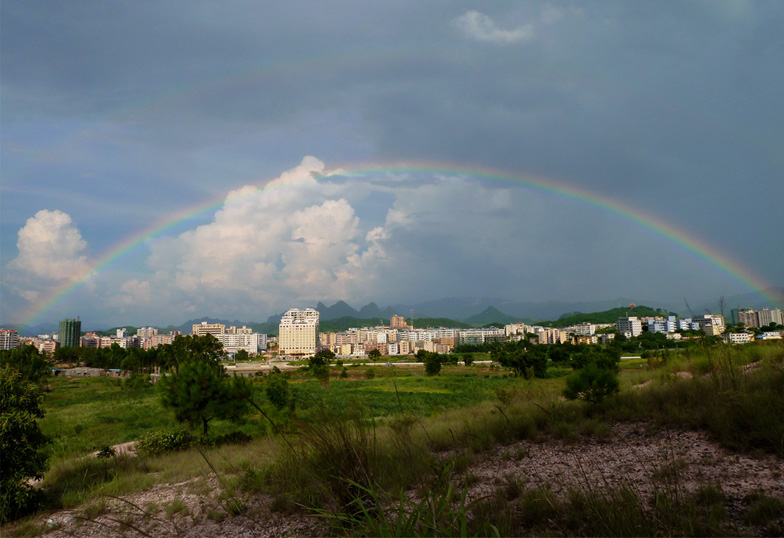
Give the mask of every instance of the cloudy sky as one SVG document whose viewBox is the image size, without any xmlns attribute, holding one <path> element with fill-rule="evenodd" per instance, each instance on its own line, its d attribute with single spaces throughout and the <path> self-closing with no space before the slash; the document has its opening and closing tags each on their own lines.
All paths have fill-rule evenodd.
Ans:
<svg viewBox="0 0 784 538">
<path fill-rule="evenodd" d="M 462 2 L 341 1 L 331 2 L 141 2 L 4 0 L 0 5 L 2 130 L 0 220 L 1 322 L 50 321 L 78 315 L 92 324 L 173 324 L 202 315 L 259 321 L 288 307 L 343 299 L 357 307 L 371 300 L 383 305 L 467 295 L 525 301 L 610 299 L 623 296 L 681 304 L 752 291 L 755 286 L 784 285 L 784 2 L 757 2 Z"/>
</svg>

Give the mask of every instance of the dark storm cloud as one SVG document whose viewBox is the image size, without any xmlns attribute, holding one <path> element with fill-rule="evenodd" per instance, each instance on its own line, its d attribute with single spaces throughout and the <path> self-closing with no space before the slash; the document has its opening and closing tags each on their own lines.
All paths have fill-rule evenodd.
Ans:
<svg viewBox="0 0 784 538">
<path fill-rule="evenodd" d="M 61 210 L 74 219 L 94 256 L 160 218 L 249 183 L 258 184 L 294 166 L 305 155 L 316 155 L 330 168 L 355 161 L 446 161 L 457 165 L 488 166 L 550 178 L 642 208 L 710 243 L 780 285 L 784 250 L 759 247 L 779 241 L 784 193 L 784 99 L 784 8 L 780 2 L 681 2 L 677 3 L 583 2 L 534 3 L 500 2 L 405 3 L 395 2 L 174 2 L 156 3 L 7 1 L 0 4 L 2 45 L 2 266 L 16 256 L 16 233 L 39 209 Z M 524 288 L 500 285 L 511 262 L 521 265 L 533 279 L 553 278 L 552 293 L 604 298 L 620 286 L 660 295 L 669 288 L 666 282 L 606 276 L 607 244 L 624 236 L 610 225 L 600 229 L 605 238 L 580 238 L 565 221 L 539 227 L 535 216 L 520 218 L 534 238 L 550 237 L 537 256 L 524 257 L 490 242 L 498 256 L 471 259 L 447 218 L 437 221 L 448 229 L 425 234 L 430 208 L 412 208 L 413 228 L 387 229 L 386 248 L 405 259 L 433 255 L 433 262 L 418 264 L 420 285 L 412 293 L 455 289 L 470 274 L 483 292 L 526 293 Z M 361 196 L 347 187 L 343 194 L 361 220 L 362 233 L 381 222 L 398 192 L 419 197 L 439 181 L 411 176 L 397 182 L 369 178 Z M 513 211 L 494 206 L 498 220 L 474 217 L 486 236 L 512 239 Z M 575 252 L 598 289 L 581 292 L 572 271 Z M 626 273 L 651 273 L 639 257 L 624 261 Z M 747 227 L 737 223 L 751 215 L 764 221 L 750 241 Z M 676 266 L 680 259 L 658 250 L 661 258 Z M 447 272 L 457 259 L 464 273 Z M 142 275 L 129 289 L 145 288 Z"/>
</svg>

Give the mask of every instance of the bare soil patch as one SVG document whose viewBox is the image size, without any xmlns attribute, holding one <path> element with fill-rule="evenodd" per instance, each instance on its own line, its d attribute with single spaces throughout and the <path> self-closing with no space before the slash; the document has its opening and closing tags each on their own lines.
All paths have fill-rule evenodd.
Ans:
<svg viewBox="0 0 784 538">
<path fill-rule="evenodd" d="M 565 497 L 571 488 L 598 490 L 626 485 L 637 492 L 640 499 L 649 499 L 653 492 L 676 488 L 683 492 L 692 492 L 708 483 L 720 488 L 727 500 L 730 517 L 737 517 L 752 492 L 760 492 L 784 500 L 784 463 L 772 455 L 754 456 L 729 452 L 701 432 L 663 428 L 655 429 L 645 423 L 623 423 L 614 425 L 609 435 L 602 437 L 583 437 L 574 442 L 551 439 L 543 442 L 523 441 L 496 447 L 479 455 L 466 472 L 469 500 L 492 495 L 509 480 L 518 480 L 527 488 L 547 486 L 557 495 Z M 300 511 L 278 511 L 272 497 L 260 494 L 235 496 L 227 501 L 220 483 L 213 475 L 175 484 L 162 484 L 123 499 L 107 498 L 96 504 L 75 510 L 65 510 L 40 517 L 37 521 L 47 536 L 107 537 L 124 536 L 201 536 L 234 538 L 256 536 L 321 536 L 330 533 L 324 521 Z"/>
</svg>

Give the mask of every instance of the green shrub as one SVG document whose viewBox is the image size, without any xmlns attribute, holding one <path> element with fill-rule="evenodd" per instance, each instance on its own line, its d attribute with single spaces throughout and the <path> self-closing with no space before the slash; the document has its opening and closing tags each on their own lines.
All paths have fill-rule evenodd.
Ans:
<svg viewBox="0 0 784 538">
<path fill-rule="evenodd" d="M 152 388 L 151 380 L 150 375 L 146 375 L 134 373 L 129 377 L 121 382 L 121 388 L 126 389 L 133 390 L 149 388 Z"/>
<path fill-rule="evenodd" d="M 4 364 L 0 369 L 0 524 L 19 517 L 36 508 L 40 501 L 40 497 L 37 491 L 28 484 L 29 479 L 41 478 L 47 467 L 47 459 L 43 449 L 51 441 L 41 431 L 37 420 L 44 415 L 41 405 L 43 396 L 41 390 L 35 385 L 24 380 L 19 372 Z"/>
<path fill-rule="evenodd" d="M 240 444 L 250 442 L 253 438 L 249 435 L 240 431 L 232 432 L 220 435 L 202 442 L 201 444 L 209 446 L 218 446 L 226 444 Z"/>
<path fill-rule="evenodd" d="M 282 410 L 290 405 L 291 393 L 287 379 L 279 373 L 277 374 L 271 374 L 267 379 L 265 390 L 267 398 L 277 410 Z"/>
<path fill-rule="evenodd" d="M 152 432 L 142 437 L 136 445 L 136 449 L 139 454 L 155 455 L 185 449 L 190 447 L 195 443 L 196 439 L 190 432 L 183 430 L 177 431 L 158 431 Z"/>
<path fill-rule="evenodd" d="M 568 400 L 581 399 L 591 403 L 597 404 L 602 402 L 605 398 L 619 392 L 619 383 L 616 373 L 609 369 L 601 368 L 594 363 L 590 363 L 566 379 L 566 387 L 562 393 Z"/>
<path fill-rule="evenodd" d="M 432 353 L 427 353 L 424 357 L 425 369 L 426 375 L 431 376 L 439 375 L 441 370 L 442 364 L 441 358 L 438 354 Z"/>
<path fill-rule="evenodd" d="M 109 459 L 116 456 L 116 450 L 111 446 L 106 445 L 97 452 L 97 457 L 103 459 Z"/>
</svg>

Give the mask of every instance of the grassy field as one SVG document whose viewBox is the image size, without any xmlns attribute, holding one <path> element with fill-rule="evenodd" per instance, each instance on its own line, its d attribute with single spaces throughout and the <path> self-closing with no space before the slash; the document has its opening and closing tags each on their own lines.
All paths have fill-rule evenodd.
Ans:
<svg viewBox="0 0 784 538">
<path fill-rule="evenodd" d="M 502 528 L 506 533 L 567 534 L 720 534 L 728 532 L 725 519 L 707 527 L 702 508 L 688 516 L 689 506 L 701 507 L 704 499 L 666 499 L 670 512 L 652 515 L 640 512 L 646 500 L 630 498 L 622 489 L 601 497 L 579 497 L 557 502 L 546 489 L 519 491 L 516 502 L 529 512 L 549 506 L 540 519 L 518 520 L 506 501 L 470 508 L 460 506 L 459 497 L 447 485 L 463 474 L 478 455 L 494 447 L 524 439 L 558 438 L 576 442 L 583 436 L 605 434 L 614 421 L 635 421 L 707 431 L 719 444 L 742 453 L 766 453 L 784 459 L 784 345 L 735 347 L 720 346 L 621 362 L 621 393 L 598 406 L 561 400 L 565 370 L 551 369 L 549 379 L 524 380 L 488 365 L 445 367 L 439 377 L 425 377 L 421 367 L 348 366 L 348 380 L 338 377 L 343 368 L 334 369 L 327 387 L 304 372 L 293 372 L 289 380 L 295 403 L 294 417 L 284 436 L 267 437 L 267 424 L 254 416 L 238 427 L 255 438 L 250 443 L 136 458 L 93 459 L 75 457 L 108 445 L 134 440 L 149 431 L 179 427 L 160 405 L 154 389 L 121 390 L 116 380 L 103 378 L 71 380 L 55 378 L 45 401 L 44 432 L 54 437 L 52 468 L 43 481 L 53 507 L 75 507 L 103 495 L 125 495 L 165 481 L 182 481 L 216 472 L 227 475 L 240 495 L 271 494 L 281 506 L 342 509 L 361 497 L 383 496 L 383 502 L 394 502 L 400 491 L 419 491 L 424 497 L 405 508 L 410 513 L 433 508 L 436 500 L 443 511 L 430 516 L 453 522 L 471 513 L 470 534 L 494 534 L 488 524 L 508 519 Z M 569 514 L 584 513 L 586 519 L 614 514 L 620 502 L 629 518 L 642 518 L 631 527 L 581 527 Z M 343 531 L 347 534 L 380 534 L 378 513 L 343 513 L 353 519 Z M 218 434 L 238 429 L 237 425 L 217 422 L 210 429 Z M 422 520 L 411 527 L 411 534 L 434 534 Z M 262 401 L 262 380 L 256 380 L 256 401 Z M 394 525 L 382 532 L 391 535 L 406 530 Z M 438 484 L 429 492 L 415 489 L 426 483 Z M 660 525 L 668 517 L 678 521 Z"/>
<path fill-rule="evenodd" d="M 471 405 L 495 398 L 497 391 L 532 383 L 505 376 L 507 372 L 479 367 L 448 367 L 439 377 L 425 377 L 422 368 L 389 368 L 379 367 L 351 367 L 351 378 L 339 378 L 340 368 L 333 369 L 330 385 L 326 389 L 305 373 L 295 372 L 290 376 L 291 387 L 299 417 L 306 421 L 315 407 L 339 407 L 347 402 L 364 408 L 368 416 L 380 418 L 403 414 L 427 416 L 452 408 Z M 150 431 L 180 428 L 172 413 L 161 406 L 154 388 L 140 389 L 122 389 L 118 380 L 103 377 L 70 379 L 58 377 L 51 380 L 51 388 L 44 401 L 45 417 L 41 422 L 42 431 L 53 439 L 52 450 L 53 461 L 79 456 L 109 446 L 135 440 Z M 263 436 L 268 427 L 261 419 L 252 417 L 239 426 L 223 421 L 214 421 L 209 428 L 217 435 L 239 430 L 253 437 Z M 257 381 L 255 401 L 263 402 L 262 384 Z M 372 379 L 366 379 L 368 369 L 375 373 Z"/>
</svg>

